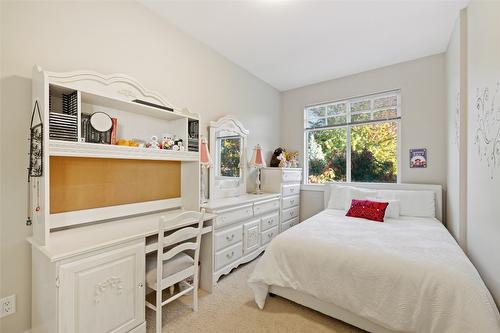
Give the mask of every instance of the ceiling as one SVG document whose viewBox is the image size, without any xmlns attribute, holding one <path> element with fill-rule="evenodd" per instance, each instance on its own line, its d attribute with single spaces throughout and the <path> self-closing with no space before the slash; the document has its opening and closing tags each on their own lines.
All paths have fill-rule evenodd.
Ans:
<svg viewBox="0 0 500 333">
<path fill-rule="evenodd" d="M 467 0 L 446 1 L 442 0 L 427 1 L 423 0 L 403 1 L 331 1 L 283 0 L 213 1 L 207 0 L 161 1 L 143 0 L 142 3 L 165 18 L 181 30 L 191 35 L 248 71 L 281 91 L 287 90 L 426 56 L 444 52 L 460 9 L 467 5 Z"/>
</svg>

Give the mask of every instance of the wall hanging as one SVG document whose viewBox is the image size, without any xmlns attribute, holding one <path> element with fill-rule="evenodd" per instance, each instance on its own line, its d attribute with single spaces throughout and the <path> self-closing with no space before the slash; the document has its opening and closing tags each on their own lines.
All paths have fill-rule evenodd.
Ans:
<svg viewBox="0 0 500 333">
<path fill-rule="evenodd" d="M 28 172 L 28 199 L 27 216 L 26 225 L 32 225 L 31 212 L 31 189 L 30 185 L 32 177 L 38 178 L 43 176 L 43 123 L 39 106 L 38 101 L 36 101 L 32 112 L 30 126 L 30 136 L 29 140 L 30 144 L 29 163 Z M 36 211 L 40 211 L 40 207 L 37 204 Z M 37 191 L 39 191 L 39 184 L 37 184 Z M 37 114 L 38 120 L 34 119 Z"/>
</svg>

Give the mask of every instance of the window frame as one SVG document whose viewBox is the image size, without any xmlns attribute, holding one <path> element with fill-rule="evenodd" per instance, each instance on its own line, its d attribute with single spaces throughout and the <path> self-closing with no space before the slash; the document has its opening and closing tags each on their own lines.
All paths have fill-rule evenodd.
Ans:
<svg viewBox="0 0 500 333">
<path fill-rule="evenodd" d="M 346 128 L 346 179 L 345 183 L 352 183 L 351 174 L 351 128 L 354 126 L 391 122 L 395 122 L 397 127 L 397 143 L 396 147 L 397 165 L 397 171 L 396 184 L 401 183 L 402 164 L 401 157 L 401 89 L 393 89 L 385 91 L 343 99 L 313 104 L 304 106 L 303 113 L 304 119 L 303 145 L 304 149 L 303 160 L 304 171 L 303 184 L 308 186 L 323 185 L 323 184 L 308 183 L 309 175 L 308 140 L 307 138 L 309 133 L 318 131 L 335 129 L 340 128 Z M 339 104 L 346 103 L 346 124 L 320 126 L 311 128 L 307 127 L 308 120 L 307 113 L 310 108 L 314 107 L 325 106 L 326 109 L 329 104 Z M 396 109 L 397 113 L 396 118 L 373 120 L 373 113 L 380 110 L 382 108 L 375 108 L 373 104 L 375 99 L 383 98 L 385 96 L 391 96 L 396 95 L 397 101 Z M 351 104 L 358 102 L 369 99 L 371 102 L 370 114 L 372 119 L 368 121 L 351 122 L 351 115 L 352 117 Z M 353 114 L 365 113 L 369 111 L 362 111 Z M 368 182 L 373 184 L 378 182 Z M 367 183 L 365 182 L 355 182 L 358 183 Z M 327 119 L 327 114 L 324 118 Z"/>
</svg>

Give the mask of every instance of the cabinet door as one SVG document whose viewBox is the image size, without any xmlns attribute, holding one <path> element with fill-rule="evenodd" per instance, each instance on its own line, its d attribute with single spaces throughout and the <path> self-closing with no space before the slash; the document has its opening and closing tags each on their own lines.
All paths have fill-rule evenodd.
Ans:
<svg viewBox="0 0 500 333">
<path fill-rule="evenodd" d="M 246 254 L 254 251 L 259 248 L 260 244 L 260 219 L 251 222 L 245 223 L 243 227 L 244 231 L 243 230 L 244 244 L 243 253 Z"/>
<path fill-rule="evenodd" d="M 59 270 L 59 333 L 115 333 L 128 332 L 144 322 L 144 296 L 145 256 L 143 243 L 137 243 L 60 265 Z"/>
</svg>

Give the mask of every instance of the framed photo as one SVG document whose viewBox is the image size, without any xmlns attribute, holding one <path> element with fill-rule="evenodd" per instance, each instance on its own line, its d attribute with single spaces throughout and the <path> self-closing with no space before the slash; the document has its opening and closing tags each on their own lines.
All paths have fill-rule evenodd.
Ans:
<svg viewBox="0 0 500 333">
<path fill-rule="evenodd" d="M 427 149 L 425 148 L 420 148 L 418 149 L 410 149 L 410 168 L 426 168 L 427 166 Z"/>
</svg>

